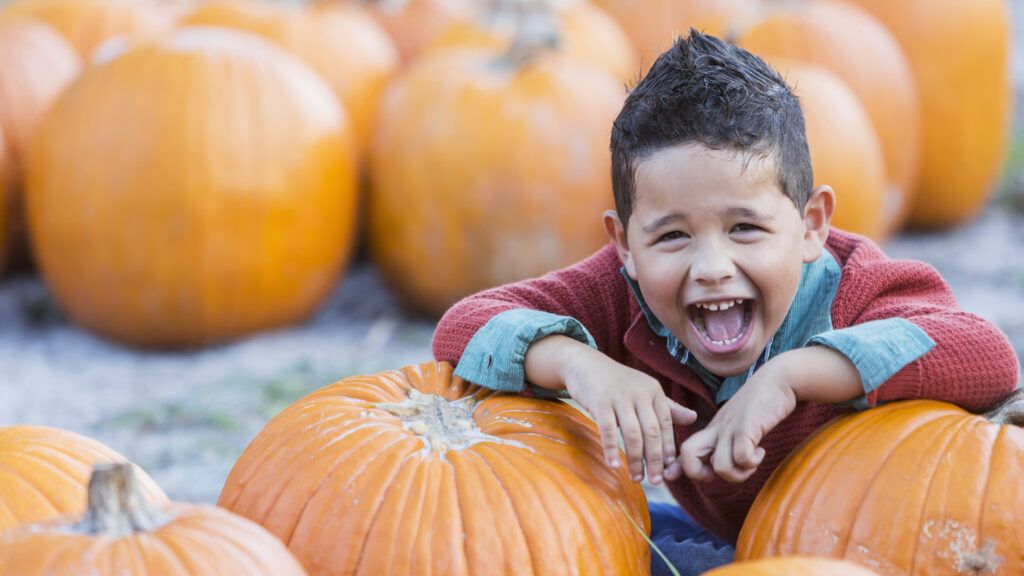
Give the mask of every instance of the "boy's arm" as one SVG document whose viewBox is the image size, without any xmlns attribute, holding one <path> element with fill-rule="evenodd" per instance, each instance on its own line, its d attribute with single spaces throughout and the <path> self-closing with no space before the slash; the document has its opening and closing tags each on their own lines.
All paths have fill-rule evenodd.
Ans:
<svg viewBox="0 0 1024 576">
<path fill-rule="evenodd" d="M 630 294 L 618 271 L 621 265 L 613 248 L 608 246 L 582 262 L 538 278 L 506 285 L 469 296 L 452 306 L 439 321 L 432 342 L 435 358 L 457 365 L 456 375 L 486 387 L 509 391 L 522 391 L 526 379 L 523 370 L 526 349 L 532 342 L 553 334 L 563 334 L 596 347 L 615 359 L 622 356 L 621 336 L 628 326 Z"/>
<path fill-rule="evenodd" d="M 844 273 L 833 309 L 836 324 L 847 327 L 824 333 L 812 339 L 810 343 L 826 346 L 844 355 L 856 366 L 862 382 L 864 406 L 900 399 L 924 397 L 951 402 L 970 410 L 980 411 L 989 408 L 1017 387 L 1019 367 L 1013 348 L 1000 330 L 980 317 L 960 310 L 949 287 L 934 268 L 921 262 L 888 259 L 875 248 L 862 263 Z M 903 364 L 905 358 L 914 358 Z"/>
</svg>

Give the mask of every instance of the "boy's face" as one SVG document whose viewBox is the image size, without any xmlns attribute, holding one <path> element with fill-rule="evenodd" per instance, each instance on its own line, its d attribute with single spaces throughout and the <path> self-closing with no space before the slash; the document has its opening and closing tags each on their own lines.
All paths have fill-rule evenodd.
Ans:
<svg viewBox="0 0 1024 576">
<path fill-rule="evenodd" d="M 650 309 L 707 369 L 720 376 L 736 375 L 750 368 L 786 317 L 798 286 L 803 263 L 817 259 L 827 237 L 834 199 L 831 188 L 816 189 L 803 215 L 779 187 L 773 158 L 763 159 L 727 150 L 715 151 L 694 143 L 660 150 L 638 164 L 636 172 L 636 197 L 627 230 L 623 228 L 614 212 L 605 213 L 605 226 L 615 242 L 627 273 L 636 280 Z"/>
</svg>

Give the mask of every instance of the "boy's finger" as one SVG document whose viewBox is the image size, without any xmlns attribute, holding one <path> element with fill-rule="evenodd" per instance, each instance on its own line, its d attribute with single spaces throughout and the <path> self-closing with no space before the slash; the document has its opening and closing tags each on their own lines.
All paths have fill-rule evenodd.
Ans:
<svg viewBox="0 0 1024 576">
<path fill-rule="evenodd" d="M 733 438 L 733 442 L 732 449 L 734 462 L 741 468 L 745 469 L 755 467 L 759 464 L 755 457 L 757 447 L 754 443 L 753 439 L 744 434 L 736 434 Z"/>
<path fill-rule="evenodd" d="M 738 470 L 733 459 L 731 434 L 722 434 L 719 437 L 712 455 L 711 456 L 711 465 L 716 475 L 730 482 L 736 482 L 737 474 Z"/>
<path fill-rule="evenodd" d="M 693 410 L 685 407 L 670 399 L 666 398 L 669 408 L 672 420 L 675 424 L 682 425 L 689 425 L 695 422 L 697 418 L 697 413 Z"/>
<path fill-rule="evenodd" d="M 632 479 L 638 482 L 643 479 L 643 434 L 636 414 L 632 406 L 627 404 L 623 406 L 615 405 L 614 409 L 619 429 L 623 439 L 629 472 Z"/>
<path fill-rule="evenodd" d="M 613 411 L 610 406 L 592 410 L 592 414 L 597 424 L 601 438 L 601 442 L 606 462 L 610 467 L 615 468 L 620 467 L 620 452 L 617 437 L 616 419 Z"/>
<path fill-rule="evenodd" d="M 662 481 L 664 450 L 662 439 L 662 428 L 653 406 L 647 406 L 638 406 L 637 410 L 639 423 L 643 434 L 643 449 L 647 476 L 649 481 L 655 485 Z"/>
<path fill-rule="evenodd" d="M 676 447 L 672 420 L 668 398 L 661 401 L 656 401 L 654 407 L 661 431 L 661 444 L 664 466 L 670 466 L 676 459 Z"/>
<path fill-rule="evenodd" d="M 712 453 L 716 436 L 714 432 L 706 428 L 689 437 L 680 447 L 679 458 L 684 473 L 689 477 L 696 480 L 710 480 L 713 476 L 713 471 L 705 461 Z"/>
</svg>

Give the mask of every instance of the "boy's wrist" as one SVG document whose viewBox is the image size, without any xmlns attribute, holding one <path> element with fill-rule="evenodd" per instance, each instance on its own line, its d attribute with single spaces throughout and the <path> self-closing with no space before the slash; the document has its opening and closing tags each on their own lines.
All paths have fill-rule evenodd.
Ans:
<svg viewBox="0 0 1024 576">
<path fill-rule="evenodd" d="M 574 375 L 582 370 L 580 359 L 589 357 L 591 353 L 599 353 L 588 345 L 565 335 L 555 334 L 543 338 L 531 344 L 527 351 L 524 362 L 524 370 L 527 381 L 542 388 L 558 391 L 566 389 L 566 384 Z"/>
<path fill-rule="evenodd" d="M 788 351 L 771 360 L 762 369 L 767 368 L 774 363 L 775 377 L 789 387 L 798 402 L 809 401 L 825 403 L 839 403 L 851 400 L 863 394 L 863 389 L 859 373 L 851 361 L 839 352 L 823 346 L 809 346 Z"/>
</svg>

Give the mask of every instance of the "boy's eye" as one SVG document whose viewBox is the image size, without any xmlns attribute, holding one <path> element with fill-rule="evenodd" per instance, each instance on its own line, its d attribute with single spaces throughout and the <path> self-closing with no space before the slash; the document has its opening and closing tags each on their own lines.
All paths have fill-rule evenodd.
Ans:
<svg viewBox="0 0 1024 576">
<path fill-rule="evenodd" d="M 747 223 L 743 223 L 733 226 L 732 231 L 737 232 L 744 232 L 759 231 L 764 229 L 756 225 Z"/>
<path fill-rule="evenodd" d="M 662 242 L 680 239 L 688 237 L 686 234 L 679 231 L 671 231 L 661 235 L 658 239 L 658 242 Z"/>
</svg>

